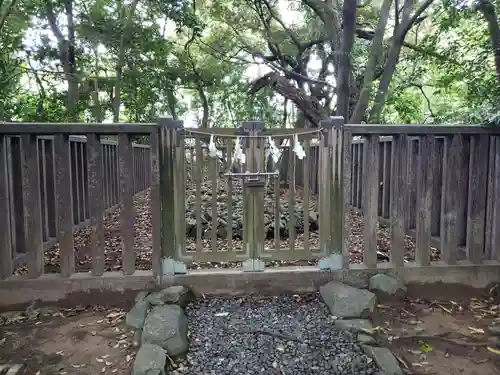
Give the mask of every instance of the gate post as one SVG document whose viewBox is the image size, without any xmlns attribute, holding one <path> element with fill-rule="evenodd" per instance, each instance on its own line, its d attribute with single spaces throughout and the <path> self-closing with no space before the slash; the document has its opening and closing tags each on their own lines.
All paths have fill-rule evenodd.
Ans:
<svg viewBox="0 0 500 375">
<path fill-rule="evenodd" d="M 264 250 L 264 234 L 265 230 L 264 219 L 264 208 L 265 200 L 264 195 L 265 177 L 261 176 L 255 177 L 243 177 L 243 207 L 244 211 L 243 218 L 243 247 L 249 259 L 243 262 L 242 267 L 243 271 L 264 271 L 265 264 L 262 260 L 258 259 L 259 254 L 262 254 Z M 256 173 L 260 172 L 259 168 L 263 162 L 263 143 L 260 138 L 255 137 L 264 129 L 264 123 L 259 121 L 249 121 L 242 124 L 243 133 L 248 137 L 245 139 L 246 157 L 246 171 Z"/>
<path fill-rule="evenodd" d="M 320 259 L 319 264 L 320 269 L 329 269 L 336 270 L 348 267 L 348 257 L 343 254 L 346 254 L 344 232 L 345 223 L 344 200 L 344 155 L 345 151 L 344 142 L 344 118 L 339 116 L 335 116 L 325 121 L 321 121 L 320 126 L 323 130 L 323 143 L 320 147 L 320 166 L 321 170 L 320 174 L 319 193 L 320 235 L 320 249 L 326 258 Z M 346 146 L 350 145 L 349 139 Z"/>
<path fill-rule="evenodd" d="M 176 274 L 183 274 L 187 272 L 186 266 L 181 260 L 185 243 L 185 193 L 184 166 L 184 153 L 179 153 L 179 148 L 184 148 L 183 135 L 183 122 L 175 120 L 171 118 L 160 118 L 159 122 L 161 135 L 160 136 L 160 189 L 161 211 L 161 250 L 161 278 L 165 276 L 172 276 Z"/>
</svg>

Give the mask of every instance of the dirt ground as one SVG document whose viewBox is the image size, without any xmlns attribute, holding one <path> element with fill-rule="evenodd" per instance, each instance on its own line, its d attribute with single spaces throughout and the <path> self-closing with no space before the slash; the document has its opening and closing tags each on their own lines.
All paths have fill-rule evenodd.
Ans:
<svg viewBox="0 0 500 375">
<path fill-rule="evenodd" d="M 490 290 L 492 296 L 471 299 L 466 301 L 440 301 L 408 300 L 401 302 L 389 302 L 378 305 L 377 313 L 373 319 L 379 342 L 393 351 L 398 358 L 403 369 L 409 374 L 430 375 L 460 374 L 465 375 L 500 375 L 500 324 L 500 305 L 495 290 Z"/>
<path fill-rule="evenodd" d="M 67 309 L 47 308 L 41 309 L 29 309 L 23 312 L 9 312 L 0 314 L 0 364 L 24 364 L 24 368 L 17 375 L 86 375 L 103 373 L 107 374 L 130 375 L 135 352 L 132 342 L 133 335 L 123 322 L 124 312 L 116 309 L 88 308 Z"/>
<path fill-rule="evenodd" d="M 500 375 L 500 338 L 500 307 L 498 297 L 478 297 L 465 301 L 440 301 L 406 300 L 402 302 L 385 302 L 379 305 L 373 317 L 377 340 L 382 345 L 390 347 L 396 355 L 406 373 L 418 375 Z M 67 309 L 44 307 L 39 309 L 31 308 L 21 312 L 8 312 L 0 314 L 0 364 L 24 364 L 24 369 L 16 375 L 89 375 L 101 373 L 123 375 L 130 374 L 136 350 L 133 344 L 133 332 L 124 325 L 125 310 L 94 307 Z M 491 326 L 498 322 L 498 328 L 492 332 Z M 492 289 L 492 296 L 497 292 Z"/>
</svg>

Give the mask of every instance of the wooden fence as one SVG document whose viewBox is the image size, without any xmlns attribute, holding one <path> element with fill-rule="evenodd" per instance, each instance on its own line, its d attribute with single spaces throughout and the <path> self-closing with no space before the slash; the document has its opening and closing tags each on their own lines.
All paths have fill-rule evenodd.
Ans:
<svg viewBox="0 0 500 375">
<path fill-rule="evenodd" d="M 23 261 L 26 253 L 25 232 L 23 213 L 24 202 L 23 183 L 23 154 L 21 136 L 6 136 L 4 140 L 5 154 L 5 165 L 10 218 L 6 229 L 10 229 L 10 233 L 14 263 L 16 265 Z M 56 173 L 57 174 L 55 139 L 53 135 L 47 136 L 37 136 L 37 143 L 36 164 L 38 168 L 40 203 L 40 218 L 42 238 L 45 247 L 52 245 L 56 241 L 57 231 Z M 90 211 L 87 148 L 87 138 L 83 136 L 77 136 L 71 135 L 69 139 L 70 171 L 70 178 L 65 189 L 71 190 L 71 198 L 73 225 L 77 227 L 87 225 L 90 218 Z M 103 209 L 111 209 L 120 203 L 119 179 L 118 140 L 102 139 L 100 143 L 102 158 Z M 137 193 L 149 187 L 151 178 L 150 158 L 149 145 L 132 143 L 133 161 L 133 194 Z"/>
<path fill-rule="evenodd" d="M 432 153 L 432 167 L 427 172 L 432 183 L 431 187 L 430 223 L 433 247 L 440 247 L 440 238 L 442 233 L 447 195 L 452 194 L 456 195 L 457 215 L 457 239 L 460 250 L 460 256 L 464 257 L 471 224 L 467 222 L 468 213 L 475 204 L 472 200 L 475 187 L 471 186 L 476 180 L 475 168 L 486 169 L 480 173 L 488 176 L 488 199 L 495 201 L 495 186 L 493 181 L 496 171 L 495 157 L 500 151 L 497 145 L 497 137 L 490 137 L 488 145 L 481 145 L 483 153 L 489 152 L 488 156 L 481 154 L 482 159 L 474 158 L 477 146 L 473 127 L 464 127 L 468 133 L 459 136 L 458 147 L 453 151 L 460 153 L 454 165 L 461 183 L 451 188 L 445 183 L 446 176 L 443 172 L 448 164 L 445 153 L 451 145 L 451 137 L 436 135 L 432 143 L 432 150 L 425 150 Z M 378 141 L 378 150 L 376 154 L 377 175 L 378 183 L 377 210 L 380 224 L 391 225 L 391 207 L 395 198 L 392 192 L 396 177 L 393 172 L 394 158 L 401 156 L 393 155 L 394 136 L 379 136 Z M 404 158 L 404 189 L 406 193 L 404 215 L 404 227 L 407 234 L 414 237 L 417 229 L 418 212 L 417 208 L 418 196 L 418 178 L 421 166 L 419 165 L 422 137 L 407 136 L 405 142 L 407 142 Z M 367 168 L 374 167 L 372 162 L 366 156 L 367 136 L 356 136 L 352 141 L 351 149 L 352 161 L 350 166 L 351 174 L 350 193 L 348 197 L 351 207 L 364 212 L 364 193 Z M 309 163 L 315 168 L 318 161 L 318 146 L 313 146 L 311 150 Z M 296 173 L 294 178 L 296 186 L 305 186 L 304 173 Z M 308 183 L 311 190 L 315 193 L 318 188 L 316 176 L 310 175 Z M 290 179 L 287 167 L 280 170 L 282 181 L 288 183 Z M 305 160 L 298 160 L 297 171 L 302 171 Z M 283 158 L 287 161 L 290 150 L 287 146 L 284 150 Z M 488 259 L 492 258 L 491 247 L 488 247 Z M 433 133 L 437 134 L 441 131 L 438 125 Z M 488 218 L 492 218 L 493 209 L 490 209 Z M 450 128 L 460 131 L 461 127 Z M 431 126 L 425 129 L 433 130 Z M 357 128 L 354 134 L 359 134 Z M 491 220 L 486 225 L 491 226 Z"/>
<path fill-rule="evenodd" d="M 490 280 L 498 281 L 500 252 L 500 129 L 477 126 L 343 125 L 343 118 L 331 118 L 318 129 L 267 129 L 259 122 L 245 122 L 241 129 L 184 129 L 181 121 L 162 119 L 159 124 L 0 124 L 0 227 L 9 228 L 14 219 L 16 229 L 0 231 L 0 300 L 25 301 L 37 297 L 42 290 L 51 293 L 62 288 L 58 296 L 79 290 L 142 288 L 163 280 L 188 282 L 194 278 L 177 278 L 176 273 L 203 279 L 207 273 L 188 271 L 186 265 L 194 261 L 242 261 L 244 271 L 264 271 L 266 260 L 293 261 L 318 259 L 319 268 L 332 270 L 331 274 L 312 271 L 307 275 L 323 280 L 333 275 L 342 279 L 359 273 L 361 268 L 349 264 L 350 221 L 347 215 L 353 205 L 363 210 L 362 269 L 372 274 L 382 269 L 377 263 L 378 225 L 383 218 L 390 228 L 390 261 L 383 269 L 411 280 L 441 280 L 449 271 L 449 283 L 474 277 L 483 285 Z M 286 163 L 292 188 L 274 202 L 265 199 L 265 179 L 262 174 L 266 162 L 263 145 L 270 138 L 301 142 L 307 156 L 303 159 L 293 152 Z M 150 185 L 152 269 L 145 271 L 136 270 L 136 249 L 134 245 L 134 193 Z M 121 206 L 119 218 L 121 239 L 120 272 L 105 272 L 104 210 L 118 202 Z M 91 273 L 75 273 L 74 225 L 89 218 Z M 209 157 L 207 170 L 199 162 L 188 167 L 184 140 L 193 138 L 197 156 L 201 154 L 201 141 L 208 142 L 213 136 L 222 140 L 223 158 Z M 44 238 L 57 237 L 60 259 L 60 274 L 44 275 Z M 243 214 L 242 248 L 218 248 L 221 237 L 232 238 L 233 207 Z M 241 278 L 233 269 L 228 275 L 220 272 L 211 281 L 218 280 L 214 290 L 238 279 L 242 286 L 252 279 L 256 288 L 265 284 L 265 277 L 251 273 Z M 239 137 L 247 159 L 249 174 L 232 173 L 231 158 L 235 157 L 234 143 Z M 187 226 L 186 201 L 191 198 L 195 207 L 195 246 L 186 245 Z M 27 275 L 13 275 L 15 254 L 20 240 L 26 250 Z M 308 239 L 311 218 L 310 205 L 319 217 L 318 246 L 310 246 Z M 405 251 L 405 236 L 413 226 L 416 244 L 413 262 L 408 266 Z M 435 236 L 438 241 L 441 263 L 431 263 L 431 247 Z M 148 137 L 150 147 L 133 146 L 132 136 Z M 241 187 L 240 199 L 231 199 L 231 183 L 238 181 Z M 206 198 L 200 200 L 201 181 L 213 181 Z M 273 223 L 274 244 L 265 243 L 266 225 Z M 285 211 L 290 213 L 284 224 L 288 231 L 288 239 L 284 245 L 280 234 Z M 299 247 L 293 240 L 301 222 L 305 239 Z M 199 215 L 212 222 L 211 232 L 200 228 Z M 298 178 L 305 178 L 301 197 L 293 187 Z M 314 204 L 310 201 L 313 181 L 317 181 L 318 189 Z M 100 139 L 111 135 L 118 137 L 117 145 Z M 73 134 L 86 135 L 86 142 L 73 140 Z M 304 201 L 302 213 L 296 212 L 298 198 Z M 229 206 L 220 221 L 221 203 Z M 264 209 L 273 211 L 270 219 L 263 218 Z M 277 178 L 273 190 L 283 192 Z M 313 146 L 318 148 L 318 168 L 314 154 Z M 23 293 L 11 293 L 13 284 Z M 204 281 L 198 281 L 198 286 L 207 291 Z M 187 186 L 189 171 L 193 185 Z M 271 180 L 275 173 L 265 172 Z M 297 285 L 291 277 L 287 282 Z M 275 277 L 279 272 L 268 272 Z"/>
</svg>

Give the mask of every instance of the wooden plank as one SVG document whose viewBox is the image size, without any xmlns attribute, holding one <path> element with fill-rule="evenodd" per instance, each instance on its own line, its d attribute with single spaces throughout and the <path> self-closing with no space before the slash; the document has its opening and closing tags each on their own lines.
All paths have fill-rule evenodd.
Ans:
<svg viewBox="0 0 500 375">
<path fill-rule="evenodd" d="M 367 135 L 365 145 L 365 159 L 364 163 L 365 169 L 365 179 L 363 185 L 363 195 L 364 233 L 363 262 L 367 267 L 372 268 L 376 267 L 377 261 L 377 233 L 378 211 L 378 205 L 379 189 L 378 185 L 379 179 L 379 135 Z"/>
<path fill-rule="evenodd" d="M 162 233 L 160 183 L 160 156 L 159 152 L 160 148 L 160 134 L 158 129 L 156 132 L 151 133 L 149 137 L 150 141 L 150 170 L 151 172 L 149 177 L 151 186 L 150 199 L 150 203 L 152 219 L 152 270 L 155 277 L 159 276 L 161 272 L 161 241 Z"/>
<path fill-rule="evenodd" d="M 38 278 L 43 274 L 44 268 L 43 243 L 41 221 L 40 184 L 38 162 L 37 140 L 36 136 L 27 134 L 22 136 L 22 165 L 23 205 L 24 222 L 25 244 L 28 255 L 28 278 Z"/>
<path fill-rule="evenodd" d="M 227 238 L 227 247 L 228 252 L 233 251 L 233 239 L 232 226 L 233 214 L 232 210 L 233 200 L 233 180 L 230 176 L 226 180 L 227 202 L 227 224 L 226 228 Z M 228 167 L 232 167 L 233 159 L 233 144 L 232 139 L 226 139 L 227 163 Z"/>
<path fill-rule="evenodd" d="M 102 170 L 102 151 L 100 145 L 100 136 L 92 133 L 87 135 L 87 163 L 89 183 L 90 223 L 90 228 L 91 232 L 89 246 L 92 257 L 92 275 L 99 276 L 103 274 L 105 270 L 104 237 L 103 207 Z"/>
<path fill-rule="evenodd" d="M 59 245 L 60 262 L 61 268 L 60 272 L 62 277 L 70 277 L 75 271 L 74 241 L 73 232 L 73 222 L 72 224 L 73 213 L 71 179 L 70 143 L 69 136 L 60 134 L 55 136 L 54 142 L 55 144 L 55 187 L 57 211 L 57 227 L 58 229 L 57 238 Z"/>
<path fill-rule="evenodd" d="M 304 182 L 303 187 L 303 207 L 304 243 L 304 250 L 309 251 L 310 245 L 309 247 L 310 237 L 309 229 L 310 195 L 310 171 L 312 155 L 311 154 L 310 141 L 311 140 L 307 139 L 303 142 L 304 146 L 304 150 L 306 155 L 303 166 L 303 178 Z"/>
<path fill-rule="evenodd" d="M 418 265 L 425 266 L 430 266 L 431 229 L 431 216 L 433 177 L 432 168 L 433 164 L 433 158 L 436 157 L 435 150 L 435 139 L 433 135 L 426 135 L 419 138 L 419 152 L 417 178 L 416 221 L 416 247 L 415 260 Z"/>
<path fill-rule="evenodd" d="M 491 240 L 492 254 L 490 259 L 500 261 L 500 136 L 495 136 L 495 145 L 494 164 L 495 166 L 493 170 L 493 194 L 494 198 L 493 202 L 491 202 L 493 214 L 492 217 Z"/>
<path fill-rule="evenodd" d="M 211 180 L 211 189 L 212 187 L 211 196 L 211 250 L 213 253 L 217 252 L 218 245 L 217 240 L 218 217 L 217 210 L 218 183 L 218 174 L 217 167 L 218 157 L 216 156 L 214 157 L 208 156 L 209 172 L 209 176 Z"/>
<path fill-rule="evenodd" d="M 7 137 L 1 134 L 0 135 L 0 228 L 4 228 L 0 234 L 0 280 L 6 279 L 12 275 L 13 271 L 13 260 L 11 234 L 11 212 L 10 207 L 8 179 L 7 172 L 8 168 L 7 145 Z"/>
<path fill-rule="evenodd" d="M 195 179 L 195 204 L 196 226 L 196 250 L 199 254 L 203 251 L 202 236 L 203 236 L 202 217 L 202 193 L 203 171 L 203 163 L 204 157 L 200 138 L 196 136 L 195 141 L 195 150 L 196 156 L 194 169 Z"/>
<path fill-rule="evenodd" d="M 343 224 L 343 255 L 344 257 L 343 268 L 348 268 L 349 266 L 350 246 L 349 239 L 351 235 L 350 218 L 350 213 L 351 209 L 348 198 L 349 194 L 352 189 L 352 177 L 351 173 L 352 169 L 352 162 L 353 158 L 351 153 L 352 149 L 351 140 L 352 142 L 352 134 L 347 130 L 343 130 L 343 159 L 342 161 L 341 176 L 343 176 L 343 193 L 342 200 L 344 205 L 342 218 Z"/>
<path fill-rule="evenodd" d="M 489 135 L 471 136 L 471 146 L 469 170 L 469 181 L 468 200 L 466 252 L 470 261 L 475 264 L 482 263 L 485 243 L 485 226 L 486 210 L 487 200 L 486 202 L 488 179 Z"/>
<path fill-rule="evenodd" d="M 119 178 L 121 208 L 120 213 L 120 224 L 122 240 L 122 254 L 123 270 L 124 274 L 129 275 L 133 274 L 135 269 L 134 234 L 134 208 L 133 204 L 134 190 L 133 162 L 133 152 L 131 135 L 121 134 L 118 137 Z"/>
<path fill-rule="evenodd" d="M 296 161 L 297 157 L 293 151 L 293 147 L 295 146 L 293 137 L 290 137 L 289 142 L 290 147 L 289 168 L 289 185 L 288 189 L 289 199 L 289 204 L 288 208 L 289 212 L 289 226 L 288 230 L 289 238 L 289 245 L 292 252 L 295 248 L 296 230 L 296 218 L 295 214 L 296 196 L 295 198 L 296 193 L 295 189 L 296 183 Z"/>
<path fill-rule="evenodd" d="M 330 206 L 331 180 L 330 176 L 331 172 L 330 151 L 329 144 L 332 130 L 330 128 L 325 131 L 320 149 L 318 174 L 319 196 L 317 202 L 317 210 L 319 213 L 319 240 L 320 250 L 324 255 L 329 256 L 330 254 L 330 234 L 331 226 L 329 225 L 330 221 Z"/>
<path fill-rule="evenodd" d="M 453 265 L 457 263 L 457 258 L 458 252 L 457 248 L 458 244 L 458 211 L 459 207 L 458 198 L 459 193 L 456 187 L 465 182 L 459 179 L 462 147 L 462 134 L 456 134 L 445 140 L 443 176 L 444 177 L 443 186 L 443 215 L 441 221 L 441 256 L 443 261 L 447 264 Z"/>
</svg>

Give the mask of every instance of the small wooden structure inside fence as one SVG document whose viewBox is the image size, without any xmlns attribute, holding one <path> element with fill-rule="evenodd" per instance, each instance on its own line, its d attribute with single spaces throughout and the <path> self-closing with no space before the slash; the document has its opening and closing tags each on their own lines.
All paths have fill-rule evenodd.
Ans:
<svg viewBox="0 0 500 375">
<path fill-rule="evenodd" d="M 309 290 L 321 281 L 333 278 L 365 277 L 380 271 L 395 274 L 407 281 L 471 282 L 479 287 L 500 277 L 500 129 L 477 126 L 364 125 L 344 125 L 342 118 L 331 118 L 315 130 L 267 129 L 261 123 L 249 122 L 236 129 L 186 129 L 179 120 L 163 119 L 157 124 L 0 124 L 0 227 L 8 228 L 0 233 L 0 300 L 7 304 L 28 301 L 40 295 L 47 299 L 57 299 L 80 290 L 138 289 L 163 283 L 194 284 L 203 293 L 234 288 L 241 292 L 268 282 L 284 289 Z M 151 270 L 137 270 L 134 242 L 134 194 L 150 186 L 151 242 Z M 120 271 L 106 271 L 104 211 L 119 204 L 121 247 Z M 87 220 L 90 230 L 89 247 L 92 261 L 92 273 L 75 273 L 74 228 Z M 363 216 L 362 265 L 349 264 L 350 210 L 360 210 Z M 44 275 L 44 249 L 48 241 L 57 241 L 60 257 L 60 275 Z M 266 272 L 198 271 L 189 269 L 192 262 L 235 262 L 243 262 L 243 270 Z M 389 226 L 391 239 L 389 263 L 377 263 L 377 228 L 380 224 Z M 313 267 L 268 269 L 265 264 L 274 261 L 289 261 L 319 262 Z M 281 148 L 283 157 L 279 163 L 270 163 L 265 151 L 270 138 Z M 247 160 L 243 168 L 234 169 L 235 141 L 238 137 Z M 405 244 L 408 235 L 414 235 L 416 243 L 414 261 L 406 259 Z M 27 275 L 13 275 L 19 253 L 24 253 Z M 215 155 L 203 156 L 212 137 L 217 139 Z M 132 136 L 147 137 L 149 145 L 133 145 Z M 299 142 L 307 155 L 301 159 L 291 150 Z M 432 263 L 430 254 L 437 250 L 441 261 Z M 195 215 L 190 217 L 186 208 L 191 204 Z M 118 137 L 116 142 L 105 140 L 109 136 Z M 235 217 L 241 217 L 241 227 L 235 223 Z"/>
</svg>

